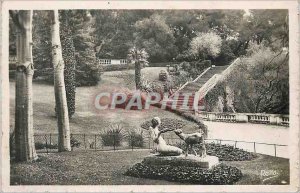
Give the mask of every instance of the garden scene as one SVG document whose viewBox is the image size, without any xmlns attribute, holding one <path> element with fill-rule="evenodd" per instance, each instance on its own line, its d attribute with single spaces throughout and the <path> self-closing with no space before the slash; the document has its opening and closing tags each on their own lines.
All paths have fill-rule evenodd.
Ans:
<svg viewBox="0 0 300 193">
<path fill-rule="evenodd" d="M 10 185 L 178 185 L 182 184 L 225 185 L 289 185 L 290 172 L 288 147 L 289 127 L 289 81 L 288 14 L 287 10 L 80 10 L 18 11 L 10 10 L 9 32 L 10 122 Z"/>
</svg>

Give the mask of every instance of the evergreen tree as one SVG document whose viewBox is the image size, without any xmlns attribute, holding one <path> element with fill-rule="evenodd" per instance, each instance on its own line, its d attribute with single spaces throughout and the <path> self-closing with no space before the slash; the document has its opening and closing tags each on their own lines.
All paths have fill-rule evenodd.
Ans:
<svg viewBox="0 0 300 193">
<path fill-rule="evenodd" d="M 100 79 L 101 69 L 98 62 L 94 48 L 95 46 L 95 40 L 94 36 L 95 28 L 94 29 L 95 24 L 95 20 L 92 16 L 89 11 L 85 10 L 76 10 L 74 13 L 74 32 L 73 30 L 74 36 L 74 43 L 76 55 L 77 67 L 76 73 L 77 81 L 78 86 L 88 85 L 89 86 L 97 84 Z"/>
</svg>

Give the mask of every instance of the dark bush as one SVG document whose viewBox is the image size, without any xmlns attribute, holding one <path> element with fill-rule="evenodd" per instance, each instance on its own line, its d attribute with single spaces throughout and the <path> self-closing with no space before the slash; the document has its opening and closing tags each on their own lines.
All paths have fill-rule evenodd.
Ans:
<svg viewBox="0 0 300 193">
<path fill-rule="evenodd" d="M 124 135 L 122 126 L 120 125 L 115 125 L 113 126 L 109 126 L 111 127 L 107 130 L 106 130 L 100 134 L 102 143 L 105 146 L 121 146 L 121 142 L 122 142 L 125 135 Z"/>
<path fill-rule="evenodd" d="M 129 146 L 132 147 L 144 147 L 145 142 L 144 139 L 142 132 L 133 131 L 129 131 L 131 132 L 128 132 L 127 138 Z"/>
<path fill-rule="evenodd" d="M 175 59 L 177 59 L 175 60 L 181 62 L 185 61 L 189 62 L 195 60 L 195 56 L 189 51 L 185 51 L 181 54 L 178 54 Z"/>
<path fill-rule="evenodd" d="M 77 148 L 80 147 L 81 143 L 76 139 L 72 137 L 71 136 L 70 144 L 71 142 L 71 146 L 72 148 L 77 147 Z"/>
<path fill-rule="evenodd" d="M 203 169 L 199 167 L 174 166 L 166 165 L 151 165 L 143 163 L 136 164 L 125 172 L 125 175 L 143 178 L 160 179 L 170 181 L 174 181 L 186 183 L 199 184 L 206 184 L 225 185 L 232 184 L 237 181 L 242 177 L 242 173 L 238 168 L 221 164 L 216 166 L 211 169 Z"/>
<path fill-rule="evenodd" d="M 49 148 L 47 149 L 57 149 L 58 147 L 58 145 L 56 144 L 48 144 L 40 142 L 35 142 L 35 147 L 37 150 Z"/>
<path fill-rule="evenodd" d="M 215 59 L 214 64 L 220 66 L 225 65 L 229 65 L 231 61 L 235 59 L 236 57 L 232 50 L 228 44 L 229 43 L 223 43 L 221 47 L 221 51 L 218 57 Z"/>
</svg>

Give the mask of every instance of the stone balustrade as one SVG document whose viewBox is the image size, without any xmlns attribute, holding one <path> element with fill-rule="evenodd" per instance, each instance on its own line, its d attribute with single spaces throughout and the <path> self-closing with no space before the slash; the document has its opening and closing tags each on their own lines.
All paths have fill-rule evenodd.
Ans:
<svg viewBox="0 0 300 193">
<path fill-rule="evenodd" d="M 288 126 L 289 124 L 289 115 L 275 114 L 254 113 L 229 113 L 209 112 L 204 112 L 200 111 L 195 113 L 196 115 L 205 120 L 212 121 L 229 122 L 248 123 L 246 122 L 253 123 L 269 124 L 278 125 L 283 125 Z"/>
</svg>

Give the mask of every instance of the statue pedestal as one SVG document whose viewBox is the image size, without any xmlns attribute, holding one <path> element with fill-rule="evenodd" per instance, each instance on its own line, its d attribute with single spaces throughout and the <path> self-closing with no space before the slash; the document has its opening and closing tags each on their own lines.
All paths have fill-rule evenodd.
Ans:
<svg viewBox="0 0 300 193">
<path fill-rule="evenodd" d="M 182 166 L 199 167 L 205 169 L 209 169 L 213 167 L 214 166 L 219 164 L 219 160 L 218 157 L 214 156 L 207 156 L 203 158 L 196 156 L 192 155 L 188 155 L 186 158 L 185 155 L 173 156 L 163 156 L 155 155 L 151 155 L 144 158 L 143 163 L 153 165 L 163 165 Z"/>
</svg>

